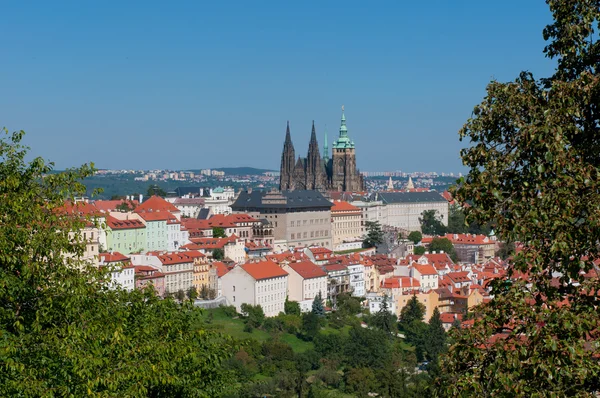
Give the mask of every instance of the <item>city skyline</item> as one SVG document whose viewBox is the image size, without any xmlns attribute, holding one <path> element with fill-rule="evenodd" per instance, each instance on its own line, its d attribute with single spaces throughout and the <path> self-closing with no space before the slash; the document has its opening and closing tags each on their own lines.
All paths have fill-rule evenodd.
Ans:
<svg viewBox="0 0 600 398">
<path fill-rule="evenodd" d="M 210 167 L 245 166 L 277 170 L 286 124 L 289 119 L 292 138 L 298 138 L 297 153 L 306 154 L 308 143 L 301 139 L 309 134 L 314 119 L 321 149 L 326 126 L 331 142 L 336 136 L 342 104 L 346 106 L 349 133 L 360 149 L 356 156 L 362 170 L 442 170 L 455 173 L 465 171 L 460 162 L 458 131 L 485 93 L 482 89 L 490 79 L 513 80 L 524 67 L 540 78 L 549 74 L 551 62 L 542 58 L 542 28 L 552 20 L 543 2 L 508 2 L 493 5 L 472 1 L 457 4 L 437 3 L 401 5 L 387 1 L 378 8 L 351 1 L 324 5 L 314 2 L 291 5 L 274 2 L 251 6 L 243 3 L 211 4 L 186 3 L 175 6 L 150 2 L 141 7 L 104 2 L 102 6 L 76 3 L 47 4 L 40 1 L 35 8 L 16 3 L 4 6 L 6 31 L 21 33 L 0 40 L 6 55 L 0 80 L 3 91 L 0 107 L 5 111 L 1 123 L 10 130 L 26 130 L 25 142 L 34 148 L 32 153 L 54 161 L 58 170 L 92 161 L 100 168 L 133 169 L 194 169 Z"/>
</svg>

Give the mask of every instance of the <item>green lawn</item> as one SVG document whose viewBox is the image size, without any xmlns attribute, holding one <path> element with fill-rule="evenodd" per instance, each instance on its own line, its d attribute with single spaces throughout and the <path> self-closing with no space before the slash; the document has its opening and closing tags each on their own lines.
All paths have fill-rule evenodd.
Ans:
<svg viewBox="0 0 600 398">
<path fill-rule="evenodd" d="M 244 321 L 240 318 L 231 318 L 225 314 L 221 308 L 215 309 L 204 309 L 202 315 L 203 323 L 202 327 L 214 330 L 231 336 L 237 339 L 253 339 L 261 342 L 276 338 L 275 336 L 263 330 L 255 329 L 250 333 L 244 331 Z M 304 341 L 292 334 L 287 333 L 283 333 L 279 335 L 280 340 L 290 345 L 294 352 L 299 353 L 304 352 L 314 347 L 313 343 Z M 209 323 L 210 314 L 212 314 L 212 321 Z"/>
</svg>

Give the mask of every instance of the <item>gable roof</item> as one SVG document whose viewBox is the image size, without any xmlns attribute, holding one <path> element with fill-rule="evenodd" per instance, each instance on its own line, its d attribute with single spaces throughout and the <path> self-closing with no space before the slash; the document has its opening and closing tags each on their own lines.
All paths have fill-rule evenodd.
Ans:
<svg viewBox="0 0 600 398">
<path fill-rule="evenodd" d="M 256 280 L 260 280 L 273 278 L 286 276 L 289 274 L 284 270 L 280 266 L 269 260 L 263 260 L 265 261 L 253 262 L 249 262 L 241 265 L 242 268 L 252 277 Z"/>
<path fill-rule="evenodd" d="M 427 265 L 420 264 L 416 264 L 412 266 L 422 275 L 438 275 L 437 271 L 432 265 L 426 264 Z"/>
<path fill-rule="evenodd" d="M 337 212 L 347 212 L 351 211 L 356 212 L 360 212 L 360 208 L 357 207 L 345 201 L 334 201 L 331 210 L 332 213 Z"/>
<path fill-rule="evenodd" d="M 128 205 L 131 209 L 135 209 L 139 204 L 139 200 L 128 200 L 123 199 L 119 200 L 98 200 L 94 201 L 94 205 L 99 211 L 107 213 L 112 211 L 116 211 L 118 206 L 124 204 Z"/>
<path fill-rule="evenodd" d="M 104 264 L 112 263 L 125 262 L 129 262 L 130 258 L 126 256 L 119 252 L 109 252 L 105 253 L 99 253 L 99 258 L 101 263 L 106 263 Z"/>
<path fill-rule="evenodd" d="M 326 277 L 327 275 L 323 270 L 311 261 L 305 260 L 307 261 L 302 261 L 288 264 L 293 270 L 297 273 L 304 279 L 309 279 L 321 277 Z"/>
<path fill-rule="evenodd" d="M 136 229 L 145 228 L 144 223 L 137 219 L 133 219 L 123 220 L 118 219 L 109 215 L 106 218 L 106 225 L 114 230 L 117 229 L 121 230 L 124 229 Z"/>
<path fill-rule="evenodd" d="M 156 195 L 154 195 L 135 208 L 135 213 L 149 212 L 153 212 L 164 211 L 174 213 L 180 213 L 180 210 L 172 204 L 168 202 L 164 199 Z"/>
</svg>

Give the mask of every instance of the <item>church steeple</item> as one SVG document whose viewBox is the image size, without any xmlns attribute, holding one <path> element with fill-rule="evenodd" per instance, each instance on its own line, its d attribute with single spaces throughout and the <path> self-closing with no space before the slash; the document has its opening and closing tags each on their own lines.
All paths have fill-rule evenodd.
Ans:
<svg viewBox="0 0 600 398">
<path fill-rule="evenodd" d="M 281 160 L 280 175 L 280 190 L 286 190 L 294 188 L 293 179 L 293 173 L 295 166 L 295 152 L 291 137 L 289 121 L 287 121 L 286 133 Z"/>
<path fill-rule="evenodd" d="M 349 138 L 347 132 L 346 120 L 344 112 L 344 107 L 342 104 L 342 110 L 341 123 L 339 131 L 339 136 L 337 140 L 333 144 L 333 149 L 342 149 L 349 148 L 354 149 L 354 143 Z"/>
<path fill-rule="evenodd" d="M 326 164 L 328 162 L 329 158 L 329 150 L 328 141 L 327 128 L 325 125 L 324 142 L 324 146 L 323 151 L 324 149 L 324 154 L 323 158 Z"/>
</svg>

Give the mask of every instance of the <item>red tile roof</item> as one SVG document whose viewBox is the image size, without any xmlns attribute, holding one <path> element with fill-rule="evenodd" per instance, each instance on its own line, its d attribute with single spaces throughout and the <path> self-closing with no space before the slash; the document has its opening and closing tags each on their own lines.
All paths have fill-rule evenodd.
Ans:
<svg viewBox="0 0 600 398">
<path fill-rule="evenodd" d="M 158 196 L 154 195 L 148 199 L 138 206 L 133 210 L 137 213 L 148 212 L 153 212 L 164 211 L 178 214 L 180 211 L 177 207 Z"/>
<path fill-rule="evenodd" d="M 340 271 L 347 270 L 347 266 L 340 264 L 327 264 L 329 265 L 324 265 L 324 267 L 325 271 L 330 272 Z"/>
<path fill-rule="evenodd" d="M 327 274 L 319 267 L 310 261 L 306 260 L 307 261 L 302 261 L 288 264 L 290 267 L 304 279 L 309 279 L 321 277 L 326 277 Z"/>
<path fill-rule="evenodd" d="M 189 250 L 191 251 L 168 253 L 161 255 L 157 256 L 163 265 L 179 264 L 184 263 L 188 263 L 193 262 L 195 258 L 201 258 L 206 256 L 198 251 Z"/>
<path fill-rule="evenodd" d="M 440 314 L 440 318 L 442 323 L 451 324 L 457 319 L 461 321 L 463 316 L 459 313 L 453 313 L 445 312 Z"/>
<path fill-rule="evenodd" d="M 230 269 L 227 266 L 227 265 L 222 262 L 218 261 L 214 261 L 212 264 L 216 269 L 218 277 L 222 277 L 224 275 L 229 272 Z"/>
<path fill-rule="evenodd" d="M 143 222 L 137 219 L 121 220 L 118 219 L 109 215 L 106 218 L 106 222 L 107 226 L 114 230 L 117 229 L 121 230 L 122 229 L 135 229 L 146 228 Z"/>
<path fill-rule="evenodd" d="M 427 264 L 427 265 L 416 264 L 412 266 L 422 275 L 436 275 L 438 274 L 436 269 L 431 265 Z"/>
<path fill-rule="evenodd" d="M 394 288 L 419 288 L 420 284 L 417 279 L 406 276 L 394 276 L 396 277 L 387 278 L 383 280 L 381 284 L 381 288 L 385 288 L 389 289 Z"/>
<path fill-rule="evenodd" d="M 343 201 L 335 201 L 333 202 L 333 206 L 331 209 L 331 213 L 350 212 L 359 212 L 360 214 L 361 209 L 347 202 Z"/>
<path fill-rule="evenodd" d="M 106 263 L 125 262 L 129 262 L 130 258 L 124 255 L 119 252 L 110 252 L 105 253 L 99 253 L 99 258 L 101 263 Z"/>
<path fill-rule="evenodd" d="M 222 249 L 226 244 L 237 241 L 237 238 L 234 234 L 230 237 L 224 238 L 191 238 L 192 243 L 182 246 L 183 248 L 191 250 L 201 250 L 199 249 L 211 250 L 219 248 Z"/>
<path fill-rule="evenodd" d="M 149 222 L 156 221 L 169 221 L 172 223 L 176 219 L 174 215 L 167 211 L 158 211 L 154 212 L 139 212 L 140 217 Z"/>
<path fill-rule="evenodd" d="M 287 276 L 289 274 L 280 267 L 280 266 L 269 260 L 264 261 L 254 262 L 249 262 L 242 265 L 241 266 L 246 272 L 256 280 L 270 279 L 271 278 Z"/>
<path fill-rule="evenodd" d="M 466 271 L 461 271 L 463 272 L 453 272 L 446 274 L 447 277 L 451 279 L 454 283 L 458 283 L 471 282 L 471 280 L 468 275 L 470 273 Z"/>
</svg>

